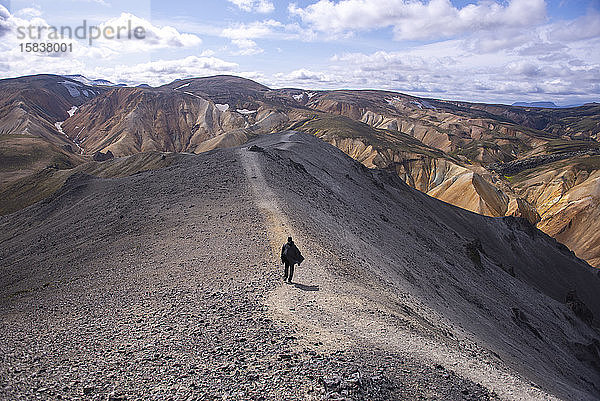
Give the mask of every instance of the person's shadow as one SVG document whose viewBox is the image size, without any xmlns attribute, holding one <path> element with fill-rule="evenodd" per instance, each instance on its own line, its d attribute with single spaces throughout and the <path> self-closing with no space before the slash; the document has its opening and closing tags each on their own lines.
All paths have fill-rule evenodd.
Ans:
<svg viewBox="0 0 600 401">
<path fill-rule="evenodd" d="M 319 286 L 317 285 L 307 285 L 299 283 L 293 283 L 294 287 L 297 288 L 298 288 L 304 291 L 319 291 Z"/>
</svg>

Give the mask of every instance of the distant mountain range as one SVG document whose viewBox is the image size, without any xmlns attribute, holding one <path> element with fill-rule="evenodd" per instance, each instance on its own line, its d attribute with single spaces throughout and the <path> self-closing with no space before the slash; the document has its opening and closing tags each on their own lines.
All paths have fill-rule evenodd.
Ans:
<svg viewBox="0 0 600 401">
<path fill-rule="evenodd" d="M 84 84 L 94 86 L 115 86 L 124 87 L 129 86 L 122 83 L 116 84 L 110 81 L 103 79 L 90 79 L 80 74 L 76 74 L 74 75 L 64 75 L 64 77 L 75 80 Z M 555 102 L 539 101 L 537 102 L 516 102 L 512 104 L 512 106 L 519 107 L 526 107 L 549 108 L 567 108 L 578 107 L 584 105 L 584 103 L 567 105 L 560 106 L 553 103 Z M 141 84 L 135 85 L 137 87 L 150 88 L 151 86 L 142 82 Z M 172 82 L 176 83 L 185 80 L 183 79 L 176 79 Z"/>
<path fill-rule="evenodd" d="M 159 87 L 126 87 L 109 85 L 103 80 L 86 80 L 80 76 L 39 75 L 0 80 L 0 152 L 1 212 L 11 212 L 46 196 L 61 185 L 71 169 L 89 163 L 93 154 L 110 152 L 117 157 L 152 151 L 198 153 L 217 148 L 239 145 L 258 135 L 289 129 L 309 133 L 337 147 L 367 167 L 384 169 L 395 173 L 411 186 L 441 200 L 480 214 L 497 217 L 511 215 L 522 217 L 562 242 L 594 266 L 600 266 L 600 199 L 596 188 L 600 179 L 600 104 L 589 104 L 573 108 L 522 107 L 426 99 L 389 91 L 361 90 L 322 91 L 303 89 L 274 89 L 250 80 L 233 76 L 219 76 L 178 80 Z"/>
<path fill-rule="evenodd" d="M 552 102 L 516 102 L 512 104 L 512 106 L 521 107 L 526 107 L 549 108 L 568 108 L 579 107 L 584 105 L 584 103 L 559 106 Z"/>
</svg>

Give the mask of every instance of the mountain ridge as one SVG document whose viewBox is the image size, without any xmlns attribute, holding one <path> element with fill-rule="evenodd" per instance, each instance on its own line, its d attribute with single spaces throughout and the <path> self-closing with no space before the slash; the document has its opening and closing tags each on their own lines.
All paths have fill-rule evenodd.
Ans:
<svg viewBox="0 0 600 401">
<path fill-rule="evenodd" d="M 33 81 L 48 81 L 47 97 L 56 91 L 57 101 L 53 107 L 36 95 L 39 85 L 30 90 L 35 106 L 24 112 L 13 104 L 4 105 L 7 112 L 36 115 L 36 141 L 51 142 L 54 150 L 44 160 L 70 160 L 55 163 L 62 168 L 81 164 L 94 153 L 110 151 L 117 156 L 126 156 L 141 152 L 201 152 L 220 147 L 239 145 L 258 135 L 290 129 L 308 132 L 338 147 L 367 166 L 392 170 L 412 186 L 440 199 L 476 212 L 492 216 L 514 215 L 523 217 L 558 236 L 579 254 L 596 264 L 600 257 L 600 250 L 590 252 L 591 239 L 577 230 L 583 210 L 576 207 L 578 200 L 591 197 L 593 205 L 600 200 L 594 189 L 595 174 L 600 165 L 592 151 L 597 144 L 600 127 L 600 105 L 590 104 L 573 109 L 538 109 L 420 98 L 390 91 L 364 90 L 315 91 L 289 88 L 274 89 L 245 78 L 225 75 L 177 80 L 157 88 L 90 87 L 74 82 L 70 92 L 59 80 L 64 79 L 50 76 L 24 77 L 19 80 L 23 94 Z M 0 119 L 6 145 L 13 150 L 21 140 L 10 133 L 22 133 L 22 127 Z M 5 174 L 7 184 L 38 171 L 45 161 L 15 174 L 13 169 Z M 543 193 L 534 192 L 542 178 L 551 176 L 554 181 Z M 588 182 L 575 188 L 566 177 L 571 176 Z M 510 175 L 502 174 L 516 164 L 526 169 Z M 555 199 L 564 199 L 553 208 L 548 206 Z M 93 96 L 74 96 L 70 93 L 87 93 Z M 81 151 L 87 153 L 83 157 L 73 154 Z M 0 91 L 8 83 L 0 81 Z M 543 161 L 528 164 L 532 160 Z"/>
<path fill-rule="evenodd" d="M 433 396 L 445 399 L 587 399 L 600 396 L 594 344 L 598 341 L 597 316 L 600 311 L 597 272 L 558 243 L 521 219 L 485 217 L 445 203 L 412 189 L 392 172 L 368 168 L 312 135 L 290 131 L 258 136 L 243 147 L 220 149 L 196 155 L 181 155 L 166 167 L 111 179 L 75 174 L 47 200 L 0 218 L 0 303 L 6 320 L 1 343 L 18 351 L 5 355 L 6 366 L 24 366 L 4 373 L 11 386 L 0 389 L 8 397 L 45 388 L 69 398 L 85 391 L 103 397 L 113 391 L 139 398 L 170 393 L 175 398 L 222 396 L 235 389 L 246 397 L 261 396 L 318 399 L 343 387 L 354 396 L 382 400 Z M 282 284 L 278 260 L 281 243 L 290 234 L 308 259 L 296 270 L 295 285 Z M 357 371 L 364 384 L 354 387 L 348 378 Z M 19 378 L 32 369 L 39 372 L 25 384 Z M 34 359 L 48 368 L 42 372 L 26 363 Z M 73 378 L 73 385 L 56 386 L 64 377 Z M 91 367 L 87 370 L 68 369 L 83 362 Z M 594 314 L 591 322 L 582 312 L 584 306 Z"/>
</svg>

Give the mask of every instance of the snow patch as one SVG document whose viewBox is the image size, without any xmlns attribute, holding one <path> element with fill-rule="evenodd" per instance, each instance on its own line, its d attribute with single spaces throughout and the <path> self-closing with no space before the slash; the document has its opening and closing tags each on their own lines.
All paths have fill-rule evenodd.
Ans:
<svg viewBox="0 0 600 401">
<path fill-rule="evenodd" d="M 410 103 L 414 104 L 420 109 L 426 108 L 427 109 L 436 109 L 436 107 L 432 105 L 428 102 L 424 100 L 420 100 L 422 101 L 411 101 Z"/>
<path fill-rule="evenodd" d="M 63 77 L 69 78 L 71 79 L 87 85 L 92 85 L 93 83 L 93 81 L 81 75 L 66 75 Z"/>
<path fill-rule="evenodd" d="M 393 105 L 396 103 L 400 103 L 402 100 L 402 98 L 395 96 L 397 97 L 387 98 L 385 99 L 388 104 Z"/>
<path fill-rule="evenodd" d="M 306 93 L 307 96 L 310 100 L 313 97 L 317 95 L 318 94 L 313 92 L 310 92 Z"/>
<path fill-rule="evenodd" d="M 77 106 L 72 106 L 67 112 L 69 115 L 69 117 L 72 117 L 78 108 Z"/>
<path fill-rule="evenodd" d="M 190 82 L 187 83 L 182 85 L 175 88 L 174 90 L 177 90 L 188 86 L 192 83 Z"/>
<path fill-rule="evenodd" d="M 68 78 L 72 80 L 77 81 L 85 85 L 92 86 L 96 86 L 100 85 L 105 86 L 115 86 L 115 84 L 109 81 L 102 79 L 95 79 L 93 80 L 79 74 L 75 75 L 63 75 L 63 77 Z"/>
<path fill-rule="evenodd" d="M 84 152 L 84 148 L 80 146 L 85 140 L 85 138 L 82 140 L 79 139 L 79 137 L 85 128 L 83 126 L 77 135 L 73 140 L 73 141 L 77 146 L 80 150 L 81 154 L 85 153 Z"/>
<path fill-rule="evenodd" d="M 182 92 L 184 93 L 191 96 L 201 99 L 205 100 L 203 98 L 193 93 L 185 91 L 186 92 Z"/>
<path fill-rule="evenodd" d="M 304 97 L 304 93 L 301 94 L 293 95 L 293 97 L 296 101 L 301 102 Z"/>
<path fill-rule="evenodd" d="M 64 132 L 62 128 L 62 125 L 65 121 L 55 122 L 55 128 L 56 126 L 58 132 L 62 134 L 71 142 L 76 145 L 78 149 L 80 154 L 84 154 L 84 150 L 77 141 L 72 139 Z M 74 109 L 72 108 L 72 109 L 67 112 L 69 112 Z M 74 106 L 76 110 L 76 106 Z"/>
<path fill-rule="evenodd" d="M 68 81 L 62 81 L 58 83 L 61 84 L 69 91 L 70 96 L 74 97 L 78 97 L 81 93 L 79 92 L 78 87 L 80 87 L 80 84 Z"/>
<path fill-rule="evenodd" d="M 230 104 L 215 104 L 216 107 L 219 111 L 224 112 L 228 110 L 230 106 L 228 105 Z"/>
<path fill-rule="evenodd" d="M 237 109 L 236 111 L 241 114 L 244 115 L 249 115 L 255 113 L 257 113 L 258 110 L 253 110 L 241 109 Z"/>
</svg>

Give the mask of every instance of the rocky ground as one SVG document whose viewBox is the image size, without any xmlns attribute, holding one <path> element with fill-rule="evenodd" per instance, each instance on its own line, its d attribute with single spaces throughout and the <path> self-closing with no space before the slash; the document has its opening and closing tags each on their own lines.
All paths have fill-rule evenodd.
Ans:
<svg viewBox="0 0 600 401">
<path fill-rule="evenodd" d="M 307 328 L 307 314 L 295 304 L 310 295 L 322 300 L 337 296 L 330 281 L 309 274 L 310 270 L 299 269 L 295 285 L 283 284 L 281 268 L 273 251 L 281 238 L 266 210 L 253 181 L 252 161 L 239 150 L 219 151 L 185 158 L 176 165 L 123 178 L 101 179 L 75 174 L 52 198 L 0 219 L 0 399 L 180 400 L 242 399 L 259 400 L 336 399 L 404 399 L 477 400 L 498 398 L 490 390 L 458 373 L 452 368 L 401 350 L 395 351 L 350 332 L 350 340 L 335 341 L 343 331 L 333 329 L 334 335 Z M 316 324 L 320 326 L 354 318 L 343 311 Z M 307 238 L 305 253 L 314 261 Z M 280 211 L 287 209 L 282 199 Z"/>
<path fill-rule="evenodd" d="M 394 176 L 367 170 L 330 147 L 323 148 L 313 137 L 289 133 L 280 136 L 262 137 L 253 143 L 254 152 L 238 152 L 253 185 L 256 201 L 265 215 L 274 253 L 287 234 L 294 234 L 301 249 L 308 250 L 309 258 L 298 271 L 298 280 L 319 291 L 291 292 L 281 288 L 272 292 L 266 303 L 284 321 L 294 321 L 306 339 L 319 338 L 333 349 L 380 349 L 450 368 L 461 376 L 480 384 L 504 399 L 550 399 L 554 397 L 586 400 L 597 396 L 598 358 L 595 349 L 598 339 L 598 328 L 567 302 L 569 292 L 576 288 L 583 306 L 598 311 L 597 294 L 600 282 L 595 271 L 562 246 L 524 222 L 513 218 L 499 219 L 485 218 L 441 203 L 412 190 Z"/>
</svg>

